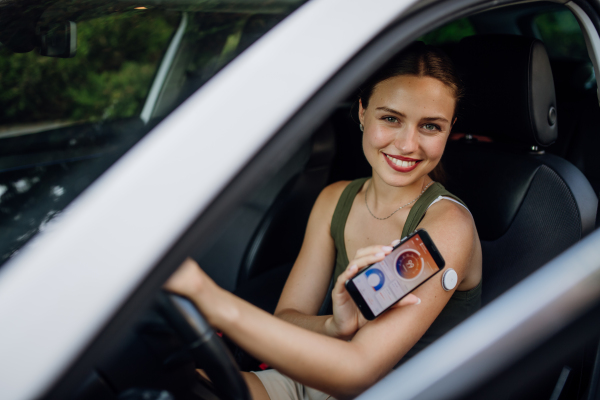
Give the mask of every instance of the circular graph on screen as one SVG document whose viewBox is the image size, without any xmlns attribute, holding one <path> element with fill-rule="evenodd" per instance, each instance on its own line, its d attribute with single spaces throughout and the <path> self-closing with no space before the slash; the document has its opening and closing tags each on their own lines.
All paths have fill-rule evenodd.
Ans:
<svg viewBox="0 0 600 400">
<path fill-rule="evenodd" d="M 366 275 L 368 284 L 376 291 L 380 290 L 383 286 L 385 282 L 385 278 L 384 275 L 381 270 L 374 268 L 368 270 L 365 274 Z"/>
<path fill-rule="evenodd" d="M 423 269 L 423 260 L 420 255 L 416 250 L 409 249 L 399 254 L 396 260 L 395 266 L 398 274 L 401 278 L 406 280 L 410 280 L 414 279 L 419 276 Z"/>
</svg>

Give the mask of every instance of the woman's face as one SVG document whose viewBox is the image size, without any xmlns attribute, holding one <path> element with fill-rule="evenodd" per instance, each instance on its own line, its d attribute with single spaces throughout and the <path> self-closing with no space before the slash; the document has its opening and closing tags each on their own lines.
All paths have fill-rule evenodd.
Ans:
<svg viewBox="0 0 600 400">
<path fill-rule="evenodd" d="M 409 75 L 401 75 L 380 82 L 375 87 L 366 109 L 359 105 L 359 118 L 364 127 L 363 142 L 363 150 L 368 161 L 373 168 L 373 174 L 378 176 L 386 183 L 392 186 L 408 186 L 432 171 L 441 159 L 452 124 L 456 101 L 451 89 L 435 78 Z"/>
</svg>

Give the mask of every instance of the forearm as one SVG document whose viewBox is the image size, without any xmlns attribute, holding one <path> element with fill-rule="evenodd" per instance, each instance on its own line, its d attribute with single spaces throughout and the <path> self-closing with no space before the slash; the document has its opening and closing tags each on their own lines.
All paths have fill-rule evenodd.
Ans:
<svg viewBox="0 0 600 400">
<path fill-rule="evenodd" d="M 363 367 L 364 358 L 352 343 L 319 334 L 274 317 L 227 292 L 223 291 L 219 297 L 218 302 L 213 301 L 211 307 L 202 307 L 203 301 L 197 302 L 213 326 L 221 330 L 230 338 L 255 357 L 267 363 L 291 378 L 309 386 L 321 390 L 338 398 L 351 397 L 361 392 L 375 381 Z"/>
<path fill-rule="evenodd" d="M 347 339 L 340 336 L 333 326 L 333 319 L 331 315 L 319 316 L 304 314 L 296 310 L 290 309 L 285 309 L 275 313 L 275 316 L 285 321 L 313 332 L 340 339 Z"/>
</svg>

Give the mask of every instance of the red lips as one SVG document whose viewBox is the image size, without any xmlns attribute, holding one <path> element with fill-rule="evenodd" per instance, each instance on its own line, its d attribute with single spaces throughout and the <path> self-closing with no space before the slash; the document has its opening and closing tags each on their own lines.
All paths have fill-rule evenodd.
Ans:
<svg viewBox="0 0 600 400">
<path fill-rule="evenodd" d="M 404 161 L 411 162 L 411 161 L 415 161 L 416 162 L 421 160 L 415 159 L 414 159 L 398 155 L 394 155 L 383 153 L 387 156 Z"/>
<path fill-rule="evenodd" d="M 390 167 L 396 171 L 406 173 L 411 171 L 415 169 L 419 164 L 421 160 L 414 159 L 406 157 L 395 155 L 389 155 L 382 153 L 386 161 Z M 407 162 L 414 162 L 414 164 L 410 166 L 406 166 L 398 165 L 393 161 L 389 157 L 402 161 Z"/>
</svg>

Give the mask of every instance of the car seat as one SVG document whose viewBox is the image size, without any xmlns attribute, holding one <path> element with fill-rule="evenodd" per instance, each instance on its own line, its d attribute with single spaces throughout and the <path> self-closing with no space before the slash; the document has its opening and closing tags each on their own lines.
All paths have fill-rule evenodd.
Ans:
<svg viewBox="0 0 600 400">
<path fill-rule="evenodd" d="M 291 268 L 300 250 L 309 216 L 316 198 L 327 183 L 335 150 L 335 142 L 333 130 L 330 122 L 326 121 L 313 135 L 310 141 L 310 155 L 302 170 L 287 182 L 265 214 L 250 240 L 241 263 L 235 294 L 268 311 L 273 312 Z"/>
<path fill-rule="evenodd" d="M 566 160 L 544 152 L 543 148 L 553 143 L 558 136 L 556 102 L 550 63 L 543 43 L 536 39 L 510 35 L 481 35 L 464 38 L 455 49 L 454 60 L 466 85 L 466 95 L 453 132 L 466 134 L 461 140 L 449 142 L 442 161 L 448 176 L 446 187 L 464 201 L 472 212 L 481 241 L 483 254 L 483 304 L 489 302 L 576 242 L 594 229 L 598 200 L 589 182 L 579 170 Z M 474 135 L 492 138 L 486 142 L 473 139 Z"/>
</svg>

